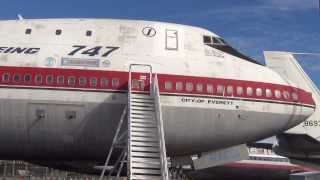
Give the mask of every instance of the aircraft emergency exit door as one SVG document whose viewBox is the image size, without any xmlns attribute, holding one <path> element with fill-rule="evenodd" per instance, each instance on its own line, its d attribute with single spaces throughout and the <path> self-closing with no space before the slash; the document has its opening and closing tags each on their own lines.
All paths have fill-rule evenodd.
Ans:
<svg viewBox="0 0 320 180">
<path fill-rule="evenodd" d="M 168 30 L 167 28 L 166 33 L 166 49 L 169 50 L 178 50 L 178 31 L 176 30 Z"/>
</svg>

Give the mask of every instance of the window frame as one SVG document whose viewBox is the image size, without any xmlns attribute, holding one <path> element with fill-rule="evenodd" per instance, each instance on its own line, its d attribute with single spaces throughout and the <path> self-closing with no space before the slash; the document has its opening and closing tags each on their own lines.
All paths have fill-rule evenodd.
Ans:
<svg viewBox="0 0 320 180">
<path fill-rule="evenodd" d="M 74 76 L 68 76 L 67 80 L 67 84 L 68 86 L 72 86 L 72 87 L 76 86 L 76 79 L 78 79 Z"/>
<path fill-rule="evenodd" d="M 34 77 L 34 81 L 36 85 L 40 85 L 43 84 L 43 75 L 41 74 L 36 74 Z"/>
<path fill-rule="evenodd" d="M 46 83 L 47 85 L 53 85 L 54 84 L 54 75 L 50 74 L 49 75 L 46 75 Z M 51 80 L 50 79 L 51 79 Z M 50 80 L 50 81 L 49 81 Z"/>
<path fill-rule="evenodd" d="M 165 81 L 164 85 L 164 89 L 168 91 L 168 90 L 171 91 L 173 87 L 172 82 L 173 81 Z"/>
<path fill-rule="evenodd" d="M 187 92 L 192 92 L 194 89 L 194 84 L 192 82 L 188 82 L 185 84 L 185 88 Z"/>
<path fill-rule="evenodd" d="M 274 94 L 275 98 L 280 99 L 281 99 L 282 96 L 281 91 L 276 89 L 275 91 L 274 89 Z"/>
<path fill-rule="evenodd" d="M 32 83 L 32 75 L 28 73 L 27 73 L 23 75 L 23 82 L 28 84 Z M 26 76 L 27 78 L 29 75 L 29 80 L 26 80 Z"/>
<path fill-rule="evenodd" d="M 183 86 L 184 88 L 183 82 L 179 81 L 175 83 L 175 87 L 176 91 L 183 91 Z"/>
<path fill-rule="evenodd" d="M 258 97 L 262 97 L 263 95 L 263 89 L 261 88 L 256 88 L 255 93 L 256 96 Z"/>
<path fill-rule="evenodd" d="M 87 85 L 87 78 L 83 76 L 82 76 L 78 78 L 79 86 L 81 86 L 82 87 Z"/>
<path fill-rule="evenodd" d="M 6 72 L 2 74 L 2 79 L 1 77 L 2 82 L 7 82 L 5 83 L 10 82 L 11 77 L 10 74 L 11 73 L 6 73 Z M 7 80 L 5 79 L 6 75 L 8 79 Z"/>
<path fill-rule="evenodd" d="M 63 75 L 58 75 L 57 78 L 57 84 L 60 85 L 65 85 L 65 76 Z M 62 78 L 62 82 L 61 80 Z"/>
<path fill-rule="evenodd" d="M 118 88 L 120 85 L 120 79 L 118 78 L 112 78 L 111 81 L 111 86 L 114 88 Z M 138 82 L 140 83 L 140 81 Z M 143 80 L 142 82 L 144 82 Z M 140 84 L 138 85 L 140 86 Z"/>
<path fill-rule="evenodd" d="M 265 93 L 267 98 L 272 98 L 273 97 L 273 93 L 272 90 L 267 88 L 266 90 L 265 88 Z"/>
<path fill-rule="evenodd" d="M 196 91 L 201 93 L 202 92 L 203 92 L 204 87 L 203 83 L 197 83 L 196 86 Z"/>
<path fill-rule="evenodd" d="M 220 84 L 219 85 L 218 83 L 217 88 L 216 90 L 218 91 L 216 91 L 218 95 L 224 95 L 225 91 L 225 86 Z"/>
<path fill-rule="evenodd" d="M 234 93 L 234 89 L 232 85 L 227 85 L 226 92 L 227 95 L 229 95 L 233 96 Z"/>
<path fill-rule="evenodd" d="M 207 84 L 207 93 L 212 94 L 214 93 L 214 88 L 213 84 Z"/>
<path fill-rule="evenodd" d="M 237 96 L 243 96 L 244 94 L 244 90 L 242 86 L 237 86 L 236 88 L 236 92 Z"/>
<path fill-rule="evenodd" d="M 12 82 L 15 83 L 20 83 L 21 81 L 21 74 L 19 73 L 14 73 L 13 75 Z M 16 77 L 18 77 L 18 80 L 16 80 Z"/>
<path fill-rule="evenodd" d="M 109 78 L 105 77 L 101 77 L 103 78 L 100 78 L 99 83 L 100 87 L 103 88 L 108 88 L 109 84 Z"/>
<path fill-rule="evenodd" d="M 92 87 L 97 87 L 98 83 L 98 79 L 95 77 L 90 77 L 89 80 L 89 86 Z M 95 85 L 92 84 L 92 80 L 94 79 L 95 81 Z"/>
<path fill-rule="evenodd" d="M 253 88 L 249 86 L 249 87 L 246 88 L 246 95 L 251 97 L 252 95 L 253 97 L 254 92 Z"/>
</svg>

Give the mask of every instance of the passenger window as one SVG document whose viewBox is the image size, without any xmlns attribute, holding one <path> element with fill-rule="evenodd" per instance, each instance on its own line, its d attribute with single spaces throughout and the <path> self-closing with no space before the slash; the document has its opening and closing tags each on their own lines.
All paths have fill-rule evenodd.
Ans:
<svg viewBox="0 0 320 180">
<path fill-rule="evenodd" d="M 275 90 L 275 97 L 279 99 L 280 97 L 281 99 L 281 92 L 279 90 Z"/>
<path fill-rule="evenodd" d="M 224 86 L 222 85 L 217 85 L 217 93 L 223 95 L 224 93 Z"/>
<path fill-rule="evenodd" d="M 196 91 L 198 92 L 202 92 L 203 90 L 203 84 L 198 83 L 196 86 Z"/>
<path fill-rule="evenodd" d="M 87 32 L 86 30 L 86 36 L 92 36 L 92 31 L 88 30 Z"/>
<path fill-rule="evenodd" d="M 31 75 L 29 74 L 25 74 L 24 77 L 24 82 L 26 83 L 30 83 L 31 81 Z"/>
<path fill-rule="evenodd" d="M 8 73 L 4 73 L 2 76 L 2 81 L 5 82 L 9 82 L 10 80 L 10 75 Z"/>
<path fill-rule="evenodd" d="M 261 88 L 257 88 L 256 91 L 256 96 L 258 96 L 258 97 L 262 96 L 263 92 L 262 94 L 262 89 Z"/>
<path fill-rule="evenodd" d="M 286 100 L 290 99 L 290 95 L 288 91 L 284 91 L 283 94 L 283 96 Z"/>
<path fill-rule="evenodd" d="M 80 77 L 79 80 L 79 85 L 81 86 L 85 86 L 87 82 L 87 81 L 86 77 Z"/>
<path fill-rule="evenodd" d="M 172 90 L 172 82 L 168 81 L 165 81 L 165 89 L 168 90 Z"/>
<path fill-rule="evenodd" d="M 233 86 L 227 86 L 227 94 L 229 95 L 233 95 Z"/>
<path fill-rule="evenodd" d="M 64 85 L 64 76 L 63 75 L 59 75 L 57 78 L 57 83 L 60 85 Z"/>
<path fill-rule="evenodd" d="M 243 87 L 239 86 L 237 86 L 237 90 L 235 91 L 237 91 L 237 95 L 240 96 L 244 95 L 243 94 Z"/>
<path fill-rule="evenodd" d="M 37 74 L 35 77 L 35 83 L 39 85 L 40 84 L 42 84 L 42 75 L 41 74 Z"/>
<path fill-rule="evenodd" d="M 113 78 L 112 81 L 112 87 L 115 88 L 119 87 L 119 79 L 117 78 Z"/>
<path fill-rule="evenodd" d="M 291 95 L 293 100 L 296 101 L 298 100 L 298 94 L 295 92 L 294 91 Z"/>
<path fill-rule="evenodd" d="M 203 36 L 203 42 L 206 44 L 212 44 L 212 40 L 210 36 Z"/>
<path fill-rule="evenodd" d="M 181 82 L 176 82 L 176 91 L 182 91 L 183 89 L 183 83 Z"/>
<path fill-rule="evenodd" d="M 32 31 L 29 27 L 27 30 L 26 28 L 25 34 L 31 34 Z"/>
<path fill-rule="evenodd" d="M 133 79 L 132 82 L 131 88 L 138 89 L 139 87 L 139 80 L 137 79 Z"/>
<path fill-rule="evenodd" d="M 75 86 L 76 82 L 76 78 L 73 76 L 69 76 L 68 79 L 68 85 L 71 86 Z"/>
<path fill-rule="evenodd" d="M 61 35 L 62 34 L 62 30 L 61 29 L 57 29 L 59 30 L 56 30 L 56 35 Z"/>
<path fill-rule="evenodd" d="M 108 78 L 101 78 L 100 81 L 100 85 L 102 88 L 106 88 L 107 87 L 109 82 Z"/>
<path fill-rule="evenodd" d="M 19 82 L 20 80 L 20 74 L 14 74 L 13 78 L 14 82 Z"/>
<path fill-rule="evenodd" d="M 207 84 L 207 93 L 213 93 L 213 85 L 211 84 Z"/>
<path fill-rule="evenodd" d="M 189 82 L 187 82 L 186 85 L 186 91 L 190 92 L 193 91 L 193 83 Z"/>
<path fill-rule="evenodd" d="M 51 84 L 53 84 L 54 80 L 54 79 L 53 75 L 47 75 L 46 78 L 46 83 L 50 85 Z"/>
<path fill-rule="evenodd" d="M 272 91 L 270 89 L 266 89 L 266 97 L 268 98 L 272 97 Z"/>
<path fill-rule="evenodd" d="M 97 85 L 97 78 L 93 77 L 91 77 L 90 80 L 90 86 L 92 87 L 96 87 Z"/>
<path fill-rule="evenodd" d="M 251 87 L 247 87 L 247 96 L 252 96 L 253 94 L 253 89 Z"/>
</svg>

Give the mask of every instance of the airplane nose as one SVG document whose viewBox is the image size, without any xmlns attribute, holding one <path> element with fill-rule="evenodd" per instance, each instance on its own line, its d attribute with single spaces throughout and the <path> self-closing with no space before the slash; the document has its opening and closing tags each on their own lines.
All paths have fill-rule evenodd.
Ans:
<svg viewBox="0 0 320 180">
<path fill-rule="evenodd" d="M 287 113 L 291 114 L 291 115 L 285 129 L 288 129 L 293 127 L 303 122 L 315 112 L 316 104 L 314 98 L 312 97 L 312 93 L 308 92 L 307 91 L 302 89 L 294 88 L 292 95 L 292 100 L 293 98 L 292 104 L 287 104 L 292 108 L 287 108 L 288 112 Z"/>
</svg>

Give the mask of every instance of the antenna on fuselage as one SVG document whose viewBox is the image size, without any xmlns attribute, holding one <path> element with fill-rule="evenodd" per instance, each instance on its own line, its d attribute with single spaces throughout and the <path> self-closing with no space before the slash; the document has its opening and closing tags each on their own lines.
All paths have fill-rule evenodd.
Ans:
<svg viewBox="0 0 320 180">
<path fill-rule="evenodd" d="M 17 15 L 18 19 L 19 20 L 24 20 L 23 16 L 19 14 Z"/>
</svg>

